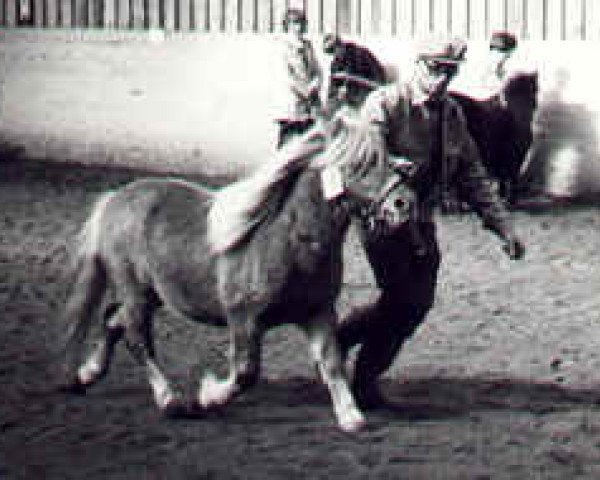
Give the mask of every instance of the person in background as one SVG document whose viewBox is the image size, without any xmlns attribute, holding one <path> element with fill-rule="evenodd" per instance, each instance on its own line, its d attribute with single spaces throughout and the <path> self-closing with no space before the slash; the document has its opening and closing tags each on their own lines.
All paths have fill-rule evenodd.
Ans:
<svg viewBox="0 0 600 480">
<path fill-rule="evenodd" d="M 491 58 L 489 76 L 499 82 L 504 82 L 507 75 L 506 64 L 513 54 L 516 49 L 518 44 L 516 36 L 509 32 L 499 31 L 492 34 L 489 47 Z"/>
<path fill-rule="evenodd" d="M 303 11 L 298 9 L 290 8 L 286 12 L 283 22 L 287 35 L 285 41 L 285 60 L 289 82 L 289 90 L 287 110 L 283 118 L 278 118 L 279 128 L 277 146 L 278 150 L 293 137 L 305 133 L 314 123 L 321 110 L 320 93 L 322 78 L 321 69 L 311 41 L 305 37 L 307 21 Z"/>
<path fill-rule="evenodd" d="M 330 74 L 327 96 L 327 111 L 331 113 L 342 105 L 346 105 L 356 109 L 360 107 L 370 92 L 385 82 L 385 71 L 381 63 L 369 49 L 353 42 L 342 40 L 337 34 L 326 34 L 323 40 L 323 49 L 325 53 L 332 56 L 330 67 Z"/>
<path fill-rule="evenodd" d="M 366 222 L 359 226 L 359 233 L 381 294 L 376 303 L 354 312 L 341 322 L 338 333 L 341 350 L 346 355 L 353 346 L 358 346 L 353 383 L 354 393 L 362 408 L 375 408 L 387 404 L 376 381 L 391 366 L 403 344 L 424 320 L 433 303 L 440 258 L 432 210 L 439 201 L 440 192 L 449 185 L 455 185 L 458 192 L 482 220 L 483 226 L 494 233 L 502 240 L 504 250 L 511 259 L 520 259 L 524 253 L 524 246 L 516 234 L 507 211 L 482 164 L 477 147 L 468 132 L 464 116 L 458 104 L 447 95 L 447 86 L 457 72 L 466 52 L 466 43 L 457 41 L 428 45 L 418 55 L 413 76 L 410 80 L 382 86 L 368 96 L 360 112 L 361 121 L 375 134 L 368 137 L 374 144 L 381 143 L 404 176 L 404 183 L 414 194 L 407 197 L 407 202 L 414 201 L 412 211 L 417 212 L 396 232 L 381 235 Z M 374 146 L 367 151 L 381 151 Z"/>
</svg>

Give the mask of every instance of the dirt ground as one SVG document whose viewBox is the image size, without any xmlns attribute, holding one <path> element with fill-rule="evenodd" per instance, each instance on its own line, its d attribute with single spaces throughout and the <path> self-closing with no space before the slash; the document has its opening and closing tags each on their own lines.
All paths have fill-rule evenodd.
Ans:
<svg viewBox="0 0 600 480">
<path fill-rule="evenodd" d="M 0 410 L 0 478 L 17 479 L 320 479 L 531 479 L 600 478 L 600 337 L 597 333 L 600 242 L 600 212 L 596 206 L 570 206 L 516 210 L 516 223 L 529 248 L 525 259 L 514 263 L 504 257 L 495 239 L 471 215 L 439 218 L 439 235 L 444 257 L 435 307 L 382 382 L 398 409 L 368 414 L 369 429 L 355 436 L 337 431 L 326 389 L 316 382 L 305 339 L 293 328 L 281 328 L 266 337 L 264 380 L 223 412 L 198 419 L 170 420 L 159 417 L 142 371 L 121 347 L 108 378 L 83 397 L 72 397 L 58 391 L 58 347 L 66 326 L 61 319 L 67 288 L 67 249 L 97 194 L 141 174 L 129 171 L 29 161 L 18 149 L 3 157 L 0 146 Z M 140 43 L 134 51 L 123 43 L 15 43 L 0 37 L 1 131 L 25 146 L 27 154 L 52 151 L 55 160 L 66 158 L 115 165 L 146 159 L 146 153 L 161 150 L 151 162 L 168 158 L 165 170 L 177 171 L 203 155 L 194 142 L 198 108 L 184 103 L 171 84 L 155 73 L 166 71 L 167 81 L 179 76 L 186 88 L 194 83 L 194 71 L 183 76 L 190 53 L 176 46 Z M 156 324 L 160 359 L 179 387 L 192 391 L 205 368 L 223 370 L 226 332 L 173 319 L 162 313 Z M 346 279 L 339 306 L 342 313 L 378 295 L 354 235 L 346 243 Z M 182 110 L 191 140 L 173 145 L 160 136 L 182 135 L 181 124 L 172 121 Z M 214 166 L 214 173 L 228 174 L 228 165 Z M 178 108 L 165 108 L 166 102 L 177 101 Z"/>
<path fill-rule="evenodd" d="M 4 309 L 0 323 L 0 478 L 18 479 L 196 478 L 203 479 L 327 478 L 526 479 L 598 478 L 600 474 L 600 337 L 597 333 L 600 236 L 600 214 L 597 208 L 587 206 L 515 211 L 515 219 L 529 247 L 525 260 L 513 263 L 504 257 L 493 237 L 470 216 L 440 217 L 440 240 L 444 255 L 436 306 L 383 381 L 384 388 L 399 407 L 396 411 L 370 413 L 368 430 L 353 436 L 337 431 L 325 388 L 316 383 L 304 339 L 295 329 L 284 327 L 266 336 L 265 376 L 260 385 L 222 412 L 198 419 L 170 420 L 158 416 L 142 371 L 121 348 L 109 377 L 83 397 L 71 397 L 57 391 L 57 346 L 65 327 L 60 317 L 65 300 L 67 253 L 71 239 L 98 193 L 132 179 L 133 172 L 60 166 L 4 159 L 0 165 L 0 301 Z M 182 322 L 162 314 L 156 325 L 160 358 L 181 389 L 195 386 L 203 368 L 223 369 L 226 338 L 224 331 Z M 341 311 L 377 295 L 353 234 L 346 245 L 347 267 Z"/>
</svg>

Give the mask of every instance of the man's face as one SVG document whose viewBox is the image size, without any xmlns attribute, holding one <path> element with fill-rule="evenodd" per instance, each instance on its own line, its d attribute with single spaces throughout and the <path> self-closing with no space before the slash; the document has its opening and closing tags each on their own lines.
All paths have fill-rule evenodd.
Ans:
<svg viewBox="0 0 600 480">
<path fill-rule="evenodd" d="M 323 44 L 323 51 L 327 54 L 334 54 L 336 50 L 340 44 L 340 40 L 337 36 L 328 34 L 324 37 Z"/>
<path fill-rule="evenodd" d="M 442 63 L 434 60 L 419 60 L 417 64 L 417 85 L 425 95 L 432 99 L 436 99 L 444 95 L 449 83 L 456 74 L 458 70 L 458 65 Z"/>
<path fill-rule="evenodd" d="M 297 37 L 301 36 L 304 32 L 304 23 L 301 19 L 295 18 L 290 18 L 287 25 L 288 31 L 292 35 Z"/>
</svg>

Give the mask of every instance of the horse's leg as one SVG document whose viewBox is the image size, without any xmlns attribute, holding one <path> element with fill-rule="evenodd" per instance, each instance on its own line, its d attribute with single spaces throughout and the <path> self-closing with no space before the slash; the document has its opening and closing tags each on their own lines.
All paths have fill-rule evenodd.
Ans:
<svg viewBox="0 0 600 480">
<path fill-rule="evenodd" d="M 160 304 L 155 293 L 147 290 L 129 296 L 123 303 L 121 307 L 108 323 L 108 328 L 122 328 L 127 348 L 137 362 L 145 367 L 156 403 L 160 410 L 168 415 L 182 413 L 184 408 L 181 398 L 174 390 L 157 364 L 152 333 L 152 316 Z"/>
<path fill-rule="evenodd" d="M 103 333 L 101 338 L 96 341 L 92 350 L 85 360 L 78 369 L 77 374 L 77 379 L 83 386 L 87 387 L 98 381 L 106 375 L 114 351 L 114 347 L 123 336 L 123 327 L 118 325 L 114 326 L 109 325 L 111 318 L 117 313 L 120 308 L 120 304 L 112 303 L 104 311 Z"/>
<path fill-rule="evenodd" d="M 65 367 L 66 383 L 64 387 L 73 392 L 84 392 L 86 383 L 81 381 L 78 371 L 83 348 L 91 325 L 94 320 L 99 306 L 106 292 L 107 280 L 106 271 L 100 259 L 96 257 L 82 258 L 79 264 L 76 278 L 72 285 L 72 290 L 65 309 L 65 317 L 69 324 L 65 349 L 66 362 Z"/>
<path fill-rule="evenodd" d="M 346 377 L 336 337 L 335 326 L 337 322 L 337 315 L 332 307 L 328 307 L 316 317 L 301 325 L 310 343 L 311 350 L 322 380 L 329 390 L 338 424 L 343 431 L 354 432 L 359 430 L 364 426 L 365 422 L 363 415 L 357 406 Z"/>
<path fill-rule="evenodd" d="M 229 373 L 226 379 L 219 379 L 210 373 L 204 376 L 198 396 L 199 404 L 205 408 L 225 405 L 235 396 L 256 383 L 260 375 L 261 343 L 264 329 L 256 320 L 254 316 L 246 314 L 229 314 L 228 319 L 230 338 L 229 365 Z"/>
</svg>

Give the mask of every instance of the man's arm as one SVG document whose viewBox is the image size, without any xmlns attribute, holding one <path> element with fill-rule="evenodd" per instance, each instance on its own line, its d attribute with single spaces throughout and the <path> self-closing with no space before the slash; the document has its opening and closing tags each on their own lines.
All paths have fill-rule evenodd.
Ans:
<svg viewBox="0 0 600 480">
<path fill-rule="evenodd" d="M 477 146 L 468 132 L 464 115 L 458 106 L 456 108 L 456 122 L 455 126 L 459 129 L 461 141 L 459 159 L 459 164 L 456 181 L 460 197 L 467 201 L 482 220 L 484 227 L 490 230 L 503 240 L 505 252 L 513 259 L 518 259 L 523 256 L 525 249 L 514 230 L 514 226 L 504 202 L 498 193 L 495 185 L 489 176 L 481 160 Z"/>
</svg>

